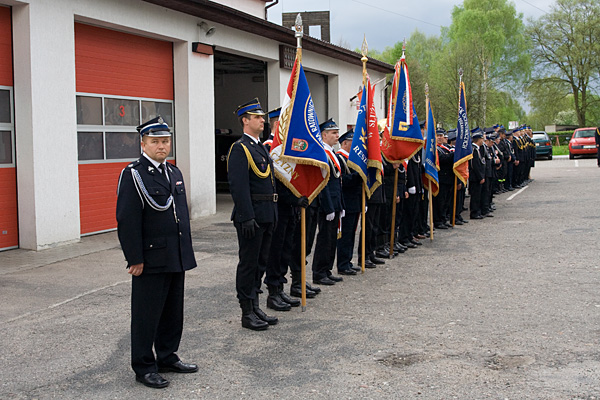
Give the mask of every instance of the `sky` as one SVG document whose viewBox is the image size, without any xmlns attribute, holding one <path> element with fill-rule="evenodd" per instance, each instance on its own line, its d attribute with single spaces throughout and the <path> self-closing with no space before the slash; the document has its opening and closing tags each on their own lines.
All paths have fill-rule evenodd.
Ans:
<svg viewBox="0 0 600 400">
<path fill-rule="evenodd" d="M 338 45 L 342 44 L 352 49 L 360 48 L 365 35 L 370 49 L 381 51 L 410 36 L 416 28 L 427 35 L 439 35 L 441 26 L 450 26 L 453 7 L 462 4 L 462 0 L 432 0 L 410 1 L 386 0 L 279 0 L 279 3 L 268 10 L 268 20 L 281 25 L 281 12 L 320 11 L 330 11 L 331 25 L 331 42 Z M 531 18 L 537 18 L 549 11 L 554 3 L 554 0 L 512 0 L 518 13 L 523 13 L 524 19 Z"/>
</svg>

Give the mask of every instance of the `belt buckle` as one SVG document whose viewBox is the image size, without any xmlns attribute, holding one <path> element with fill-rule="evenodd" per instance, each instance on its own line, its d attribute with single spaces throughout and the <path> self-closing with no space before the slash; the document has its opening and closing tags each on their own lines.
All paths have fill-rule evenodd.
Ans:
<svg viewBox="0 0 600 400">
<path fill-rule="evenodd" d="M 278 202 L 278 193 L 274 193 L 273 196 L 273 202 L 276 203 Z"/>
</svg>

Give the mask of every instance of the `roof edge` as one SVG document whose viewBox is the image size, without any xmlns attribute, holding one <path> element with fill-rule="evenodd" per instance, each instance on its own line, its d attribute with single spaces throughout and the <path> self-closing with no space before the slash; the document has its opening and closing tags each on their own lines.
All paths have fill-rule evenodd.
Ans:
<svg viewBox="0 0 600 400">
<path fill-rule="evenodd" d="M 143 1 L 217 23 L 293 46 L 296 47 L 296 39 L 292 30 L 221 4 L 206 0 L 143 0 Z M 361 54 L 321 40 L 305 35 L 302 41 L 303 49 L 337 59 L 352 64 L 362 66 Z M 394 73 L 394 66 L 375 59 L 369 59 L 368 67 L 372 70 L 385 73 Z"/>
</svg>

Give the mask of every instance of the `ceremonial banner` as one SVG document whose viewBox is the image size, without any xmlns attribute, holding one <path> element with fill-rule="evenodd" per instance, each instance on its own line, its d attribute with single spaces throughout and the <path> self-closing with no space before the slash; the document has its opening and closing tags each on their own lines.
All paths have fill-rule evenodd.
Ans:
<svg viewBox="0 0 600 400">
<path fill-rule="evenodd" d="M 382 181 L 381 173 L 383 168 L 382 164 L 379 133 L 377 126 L 377 120 L 374 102 L 374 89 L 368 79 L 366 85 L 363 89 L 363 95 L 361 99 L 351 150 L 349 152 L 348 166 L 359 173 L 366 185 L 366 193 L 369 199 L 377 187 L 381 185 Z"/>
<path fill-rule="evenodd" d="M 472 146 L 471 137 L 467 115 L 467 107 L 466 103 L 464 82 L 461 81 L 459 91 L 459 103 L 458 112 L 457 135 L 455 149 L 453 170 L 456 176 L 466 185 L 469 177 L 468 160 L 472 159 Z"/>
<path fill-rule="evenodd" d="M 439 167 L 439 161 L 437 152 L 436 139 L 435 121 L 430 101 L 427 97 L 427 106 L 428 110 L 427 114 L 426 129 L 427 134 L 426 138 L 425 165 L 425 172 L 424 174 L 425 178 L 431 182 L 431 189 L 433 196 L 437 196 L 439 191 L 439 179 L 438 175 Z"/>
<path fill-rule="evenodd" d="M 306 196 L 311 202 L 324 187 L 327 183 L 330 171 L 327 156 L 325 152 L 317 117 L 308 84 L 299 58 L 297 56 L 280 114 L 278 127 L 274 135 L 272 149 L 270 154 L 274 164 L 276 176 L 298 197 Z"/>
<path fill-rule="evenodd" d="M 412 93 L 405 56 L 403 55 L 398 63 L 396 63 L 389 104 L 387 126 L 383 133 L 381 148 L 384 156 L 389 162 L 396 163 L 411 157 L 419 151 L 423 146 L 424 141 L 422 135 L 412 99 Z"/>
</svg>

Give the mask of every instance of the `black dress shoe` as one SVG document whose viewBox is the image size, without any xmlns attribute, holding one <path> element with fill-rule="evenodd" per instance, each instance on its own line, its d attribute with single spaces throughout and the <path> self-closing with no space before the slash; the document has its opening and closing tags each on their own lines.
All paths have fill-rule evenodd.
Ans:
<svg viewBox="0 0 600 400">
<path fill-rule="evenodd" d="M 357 271 L 356 271 L 352 269 L 349 269 L 345 270 L 338 270 L 338 274 L 343 275 L 349 275 L 347 276 L 357 275 Z"/>
<path fill-rule="evenodd" d="M 418 246 L 409 241 L 407 241 L 405 242 L 400 243 L 405 247 L 410 248 L 415 248 Z"/>
<path fill-rule="evenodd" d="M 402 253 L 407 250 L 407 247 L 406 247 L 400 243 L 399 242 L 395 242 L 394 245 L 394 251 L 401 253 Z"/>
<path fill-rule="evenodd" d="M 265 329 L 270 325 L 275 325 L 279 322 L 277 317 L 270 316 L 266 314 L 263 310 L 257 307 L 253 309 L 253 313 L 257 319 L 259 323 L 262 322 L 266 323 L 267 327 L 263 328 Z M 242 325 L 244 326 L 243 320 L 243 316 L 242 319 Z M 259 330 L 263 330 L 261 329 L 256 329 L 252 328 L 250 329 Z"/>
<path fill-rule="evenodd" d="M 306 289 L 311 291 L 317 294 L 321 293 L 321 288 L 315 286 L 311 286 L 307 281 L 306 284 Z"/>
<path fill-rule="evenodd" d="M 455 225 L 463 225 L 464 223 L 464 222 L 460 220 L 456 220 L 455 223 Z"/>
<path fill-rule="evenodd" d="M 448 229 L 448 227 L 444 224 L 437 224 L 433 226 L 437 229 Z"/>
<path fill-rule="evenodd" d="M 392 258 L 398 254 L 398 252 L 393 252 L 393 253 L 390 258 L 390 255 L 389 251 L 387 248 L 383 250 L 378 250 L 375 252 L 375 256 L 379 258 L 388 259 Z"/>
<path fill-rule="evenodd" d="M 296 286 L 292 286 L 290 289 L 290 295 L 294 297 L 298 297 L 300 298 L 302 297 L 301 288 Z M 314 291 L 306 289 L 306 298 L 312 298 L 316 297 L 316 293 Z"/>
<path fill-rule="evenodd" d="M 328 275 L 328 279 L 329 279 L 335 282 L 342 282 L 343 280 L 343 278 L 338 276 L 330 275 Z"/>
<path fill-rule="evenodd" d="M 361 267 L 353 265 L 349 268 L 354 271 L 359 272 L 361 271 Z"/>
<path fill-rule="evenodd" d="M 415 245 L 419 246 L 423 244 L 416 239 L 413 239 L 409 241 Z"/>
<path fill-rule="evenodd" d="M 469 221 L 467 220 L 465 220 L 461 218 L 461 219 L 456 220 L 459 221 L 460 221 L 464 224 L 469 223 Z"/>
<path fill-rule="evenodd" d="M 276 311 L 287 311 L 291 310 L 291 305 L 284 301 L 282 299 L 279 293 L 273 295 L 270 294 L 267 298 L 267 307 Z"/>
<path fill-rule="evenodd" d="M 196 373 L 199 369 L 198 365 L 189 363 L 184 363 L 180 360 L 179 360 L 173 364 L 166 366 L 162 366 L 160 364 L 158 368 L 159 372 L 165 372 L 186 373 Z"/>
<path fill-rule="evenodd" d="M 316 284 L 331 286 L 336 284 L 337 283 L 327 277 L 323 277 L 325 278 L 317 279 L 313 279 L 313 283 Z"/>
<path fill-rule="evenodd" d="M 376 268 L 376 266 L 371 260 L 369 257 L 366 257 L 365 262 L 365 268 Z M 360 265 L 362 265 L 360 261 L 359 264 Z"/>
<path fill-rule="evenodd" d="M 377 257 L 371 254 L 370 259 L 373 263 L 377 265 L 381 265 L 385 264 L 385 262 L 384 260 Z"/>
<path fill-rule="evenodd" d="M 296 299 L 294 299 L 289 296 L 282 290 L 280 290 L 279 295 L 282 300 L 286 303 L 287 303 L 292 307 L 297 307 L 301 305 L 301 301 Z"/>
<path fill-rule="evenodd" d="M 471 216 L 470 219 L 481 219 L 485 218 L 481 215 L 474 215 L 476 216 Z"/>
<path fill-rule="evenodd" d="M 247 328 L 253 330 L 260 331 L 268 329 L 269 323 L 260 318 L 258 315 L 253 312 L 248 314 L 242 315 L 241 321 L 242 327 Z M 264 312 L 260 311 L 264 314 Z"/>
<path fill-rule="evenodd" d="M 156 372 L 148 373 L 141 376 L 136 374 L 136 381 L 141 383 L 148 387 L 155 388 L 164 388 L 168 386 L 169 382 Z"/>
</svg>

